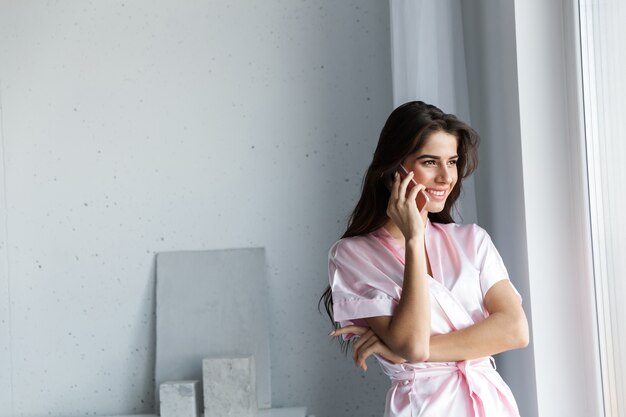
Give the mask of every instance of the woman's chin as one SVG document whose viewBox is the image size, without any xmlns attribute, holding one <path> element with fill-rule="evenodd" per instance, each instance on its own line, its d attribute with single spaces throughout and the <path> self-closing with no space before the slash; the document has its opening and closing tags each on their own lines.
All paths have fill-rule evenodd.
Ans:
<svg viewBox="0 0 626 417">
<path fill-rule="evenodd" d="M 426 210 L 430 213 L 438 213 L 442 211 L 445 207 L 445 202 L 438 203 L 429 202 L 426 206 Z"/>
</svg>

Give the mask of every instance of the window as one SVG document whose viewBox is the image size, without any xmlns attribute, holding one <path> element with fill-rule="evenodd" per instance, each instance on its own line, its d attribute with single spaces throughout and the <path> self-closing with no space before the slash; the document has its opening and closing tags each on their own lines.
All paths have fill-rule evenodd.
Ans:
<svg viewBox="0 0 626 417">
<path fill-rule="evenodd" d="M 626 416 L 626 167 L 620 165 L 626 155 L 626 49 L 622 41 L 626 38 L 626 2 L 619 0 L 579 0 L 586 145 L 590 201 L 591 227 L 601 363 L 605 416 Z"/>
</svg>

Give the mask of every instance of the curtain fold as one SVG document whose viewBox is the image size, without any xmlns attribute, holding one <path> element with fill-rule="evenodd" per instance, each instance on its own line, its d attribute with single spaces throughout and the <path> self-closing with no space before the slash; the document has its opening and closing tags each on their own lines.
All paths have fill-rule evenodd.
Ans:
<svg viewBox="0 0 626 417">
<path fill-rule="evenodd" d="M 461 0 L 390 0 L 392 74 L 394 107 L 411 100 L 419 100 L 435 105 L 448 113 L 453 113 L 463 120 L 471 124 L 470 115 L 461 8 Z M 463 182 L 464 191 L 458 202 L 458 213 L 455 213 L 455 220 L 465 223 L 475 223 L 477 218 L 473 177 Z"/>
</svg>

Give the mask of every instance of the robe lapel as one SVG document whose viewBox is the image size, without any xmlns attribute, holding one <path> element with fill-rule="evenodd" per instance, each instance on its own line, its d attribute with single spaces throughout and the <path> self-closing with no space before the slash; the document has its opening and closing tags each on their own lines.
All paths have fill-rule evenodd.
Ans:
<svg viewBox="0 0 626 417">
<path fill-rule="evenodd" d="M 474 322 L 471 317 L 452 292 L 451 292 L 444 286 L 432 278 L 429 282 L 429 288 L 432 296 L 441 308 L 441 309 L 447 317 L 449 322 L 454 329 L 455 330 L 459 330 L 474 324 Z"/>
<path fill-rule="evenodd" d="M 446 249 L 446 242 L 441 239 L 439 231 L 428 220 L 426 225 L 425 236 L 425 244 L 431 266 L 432 274 L 429 280 L 429 288 L 431 293 L 431 297 L 435 300 L 447 317 L 451 327 L 457 330 L 470 326 L 475 323 L 456 297 L 444 284 L 446 274 L 456 274 L 455 267 L 458 263 L 458 259 L 447 259 L 451 256 L 454 258 L 457 254 L 450 254 Z M 397 260 L 403 265 L 405 265 L 405 255 L 401 248 L 390 234 L 383 227 L 379 232 L 374 234 L 374 236 L 378 242 L 394 255 Z"/>
<path fill-rule="evenodd" d="M 457 252 L 449 250 L 450 245 L 447 241 L 447 236 L 441 232 L 437 227 L 431 224 L 430 220 L 427 220 L 425 232 L 425 241 L 426 249 L 431 267 L 433 279 L 429 283 L 431 295 L 439 305 L 453 327 L 457 330 L 467 327 L 475 323 L 471 317 L 456 297 L 446 285 L 446 277 L 457 277 L 459 273 L 459 266 L 460 264 Z"/>
</svg>

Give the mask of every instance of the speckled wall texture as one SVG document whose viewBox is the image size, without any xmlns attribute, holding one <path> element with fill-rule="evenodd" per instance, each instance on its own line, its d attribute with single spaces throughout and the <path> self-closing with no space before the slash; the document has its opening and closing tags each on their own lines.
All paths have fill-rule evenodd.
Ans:
<svg viewBox="0 0 626 417">
<path fill-rule="evenodd" d="M 384 121 L 392 106 L 388 1 L 373 0 L 343 1 L 236 1 L 92 0 L 34 1 L 0 0 L 0 353 L 0 416 L 72 416 L 151 412 L 154 405 L 154 267 L 156 251 L 266 247 L 270 288 L 272 384 L 274 406 L 305 406 L 318 417 L 381 416 L 387 382 L 374 365 L 364 377 L 326 336 L 330 325 L 317 311 L 316 301 L 326 284 L 326 252 L 340 233 L 360 187 L 360 181 Z"/>
</svg>

